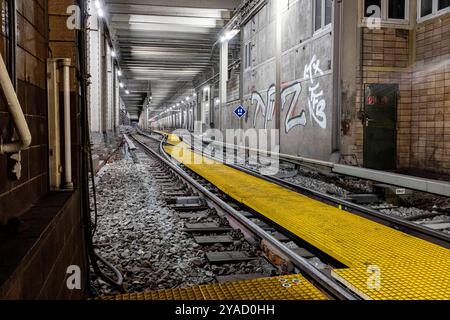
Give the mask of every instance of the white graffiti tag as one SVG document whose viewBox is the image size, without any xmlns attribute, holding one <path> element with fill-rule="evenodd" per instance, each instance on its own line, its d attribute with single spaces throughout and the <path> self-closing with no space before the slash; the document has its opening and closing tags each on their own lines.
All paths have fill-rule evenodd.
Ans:
<svg viewBox="0 0 450 320">
<path fill-rule="evenodd" d="M 324 99 L 323 100 L 324 92 L 320 88 L 320 84 L 315 82 L 314 75 L 324 75 L 323 71 L 320 68 L 320 60 L 317 59 L 315 55 L 314 55 L 310 63 L 305 66 L 304 75 L 305 80 L 310 80 L 311 84 L 309 90 L 310 96 L 308 102 L 311 120 L 313 119 L 323 129 L 327 129 L 327 117 L 325 113 L 326 103 Z"/>
<path fill-rule="evenodd" d="M 273 120 L 274 115 L 275 111 L 275 87 L 273 84 L 267 91 L 267 106 L 262 97 L 257 91 L 252 94 L 251 102 L 252 106 L 256 104 L 256 109 L 253 122 L 253 126 L 256 127 L 256 124 L 259 113 L 261 112 L 264 118 L 264 127 L 266 130 L 268 122 Z"/>
<path fill-rule="evenodd" d="M 367 18 L 367 24 L 366 26 L 370 29 L 376 29 L 380 30 L 381 28 L 381 7 L 376 5 L 372 5 L 368 7 L 366 11 L 367 15 L 371 15 Z"/>
<path fill-rule="evenodd" d="M 281 99 L 282 111 L 288 106 L 288 109 L 285 121 L 285 125 L 286 133 L 288 133 L 294 128 L 298 126 L 305 126 L 307 121 L 305 111 L 303 110 L 297 112 L 296 108 L 302 89 L 300 82 L 294 82 L 282 90 L 281 95 Z M 266 97 L 267 104 L 264 100 L 262 96 L 259 92 L 253 92 L 251 99 L 251 103 L 256 108 L 253 120 L 253 127 L 256 128 L 257 121 L 260 114 L 262 114 L 264 121 L 264 127 L 266 130 L 268 122 L 273 121 L 275 113 L 275 96 L 276 92 L 275 85 L 271 85 L 266 93 L 267 99 Z M 288 100 L 291 95 L 292 99 Z"/>
<path fill-rule="evenodd" d="M 306 117 L 304 109 L 299 113 L 296 112 L 296 108 L 297 102 L 302 91 L 301 83 L 295 82 L 294 84 L 289 86 L 282 91 L 282 110 L 284 110 L 286 106 L 287 100 L 289 96 L 293 95 L 290 104 L 285 120 L 285 130 L 287 134 L 294 128 L 298 126 L 306 126 Z"/>
</svg>

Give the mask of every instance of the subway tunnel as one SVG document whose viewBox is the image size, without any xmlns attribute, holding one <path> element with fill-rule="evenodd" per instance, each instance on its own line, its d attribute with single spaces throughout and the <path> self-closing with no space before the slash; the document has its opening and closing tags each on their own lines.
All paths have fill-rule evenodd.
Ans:
<svg viewBox="0 0 450 320">
<path fill-rule="evenodd" d="M 0 70 L 0 300 L 66 300 L 103 302 L 112 300 L 181 301 L 254 301 L 255 307 L 228 309 L 228 315 L 283 315 L 277 304 L 267 309 L 255 301 L 293 300 L 292 309 L 302 300 L 450 300 L 450 1 L 434 0 L 333 1 L 329 0 L 96 0 L 0 0 Z M 190 309 L 174 303 L 175 315 L 207 315 L 207 309 Z"/>
</svg>

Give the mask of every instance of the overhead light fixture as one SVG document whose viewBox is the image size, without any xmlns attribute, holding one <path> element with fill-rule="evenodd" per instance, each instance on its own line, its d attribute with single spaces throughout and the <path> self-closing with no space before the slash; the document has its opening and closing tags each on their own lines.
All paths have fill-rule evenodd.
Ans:
<svg viewBox="0 0 450 320">
<path fill-rule="evenodd" d="M 111 56 L 114 57 L 116 57 L 116 53 L 115 50 L 112 50 L 111 52 Z"/>
<path fill-rule="evenodd" d="M 178 103 L 175 105 L 178 107 L 181 105 Z"/>
<path fill-rule="evenodd" d="M 121 70 L 117 70 L 119 71 L 117 73 L 120 78 L 122 75 L 123 75 Z"/>
<path fill-rule="evenodd" d="M 187 98 L 186 96 L 186 101 L 189 101 L 190 99 L 189 95 Z"/>
<path fill-rule="evenodd" d="M 124 83 L 122 82 L 119 83 L 120 88 L 124 88 Z"/>
<path fill-rule="evenodd" d="M 217 105 L 218 104 L 220 103 L 220 99 L 218 98 L 217 97 L 215 101 Z"/>
<path fill-rule="evenodd" d="M 98 16 L 100 17 L 104 17 L 104 12 L 101 8 L 99 9 L 98 10 Z"/>
<path fill-rule="evenodd" d="M 131 91 L 127 90 L 124 92 L 128 95 L 131 93 L 129 92 Z"/>
<path fill-rule="evenodd" d="M 194 98 L 198 96 L 197 95 L 195 92 L 193 95 Z"/>
<path fill-rule="evenodd" d="M 98 10 L 99 9 L 101 8 L 101 4 L 99 0 L 96 0 L 95 2 L 95 6 Z"/>
<path fill-rule="evenodd" d="M 233 39 L 236 35 L 240 33 L 240 30 L 238 29 L 234 29 L 232 30 L 227 32 L 226 36 L 227 38 L 227 40 L 229 40 Z"/>
<path fill-rule="evenodd" d="M 209 91 L 209 87 L 207 86 L 206 85 L 203 89 L 203 90 L 205 93 Z"/>
</svg>

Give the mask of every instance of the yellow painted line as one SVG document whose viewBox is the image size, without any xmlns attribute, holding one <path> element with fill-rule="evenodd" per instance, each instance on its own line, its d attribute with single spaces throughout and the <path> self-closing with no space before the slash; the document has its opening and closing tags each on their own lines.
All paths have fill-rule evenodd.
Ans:
<svg viewBox="0 0 450 320">
<path fill-rule="evenodd" d="M 289 190 L 193 153 L 186 144 L 180 143 L 176 146 L 167 146 L 166 150 L 174 158 L 213 184 L 228 195 L 266 217 L 347 266 L 349 269 L 335 270 L 334 274 L 338 280 L 348 284 L 354 282 L 353 275 L 357 274 L 360 280 L 352 286 L 364 297 L 375 299 L 390 298 L 394 295 L 372 290 L 366 283 L 370 276 L 366 271 L 369 266 L 377 266 L 381 271 L 381 278 L 390 279 L 394 276 L 404 280 L 386 282 L 386 291 L 393 292 L 401 299 L 422 299 L 429 296 L 437 296 L 441 299 L 450 299 L 450 250 L 374 222 Z M 423 294 L 422 281 L 416 280 L 428 273 L 442 275 L 442 281 L 436 281 L 437 278 L 428 278 L 432 282 L 427 285 L 427 294 Z"/>
<path fill-rule="evenodd" d="M 256 279 L 252 280 L 190 287 L 191 288 L 165 290 L 141 293 L 134 293 L 108 297 L 101 297 L 100 300 L 196 300 L 194 301 L 209 300 L 232 300 L 236 301 L 243 300 L 264 300 L 268 301 L 293 300 L 327 300 L 326 296 L 300 275 L 290 275 L 290 276 Z"/>
</svg>

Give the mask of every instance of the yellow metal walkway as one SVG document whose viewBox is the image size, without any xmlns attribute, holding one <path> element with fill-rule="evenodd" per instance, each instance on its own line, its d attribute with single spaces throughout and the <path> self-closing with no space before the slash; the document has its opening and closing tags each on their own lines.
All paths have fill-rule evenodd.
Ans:
<svg viewBox="0 0 450 320">
<path fill-rule="evenodd" d="M 208 301 L 219 300 L 231 300 L 235 301 L 244 300 L 276 301 L 289 300 L 325 300 L 328 298 L 300 275 L 293 275 L 293 276 L 259 279 L 221 284 L 216 284 L 190 287 L 192 288 L 167 290 L 139 293 L 134 293 L 108 297 L 101 297 L 100 300 L 170 300 L 199 301 L 204 300 Z"/>
<path fill-rule="evenodd" d="M 450 250 L 398 231 L 299 194 L 282 187 L 234 169 L 223 164 L 204 157 L 191 151 L 185 143 L 178 143 L 177 138 L 170 136 L 170 143 L 177 146 L 165 146 L 166 151 L 174 158 L 213 184 L 228 195 L 266 217 L 285 229 L 344 264 L 349 268 L 333 270 L 333 276 L 365 299 L 402 300 L 442 299 L 450 300 Z"/>
</svg>

